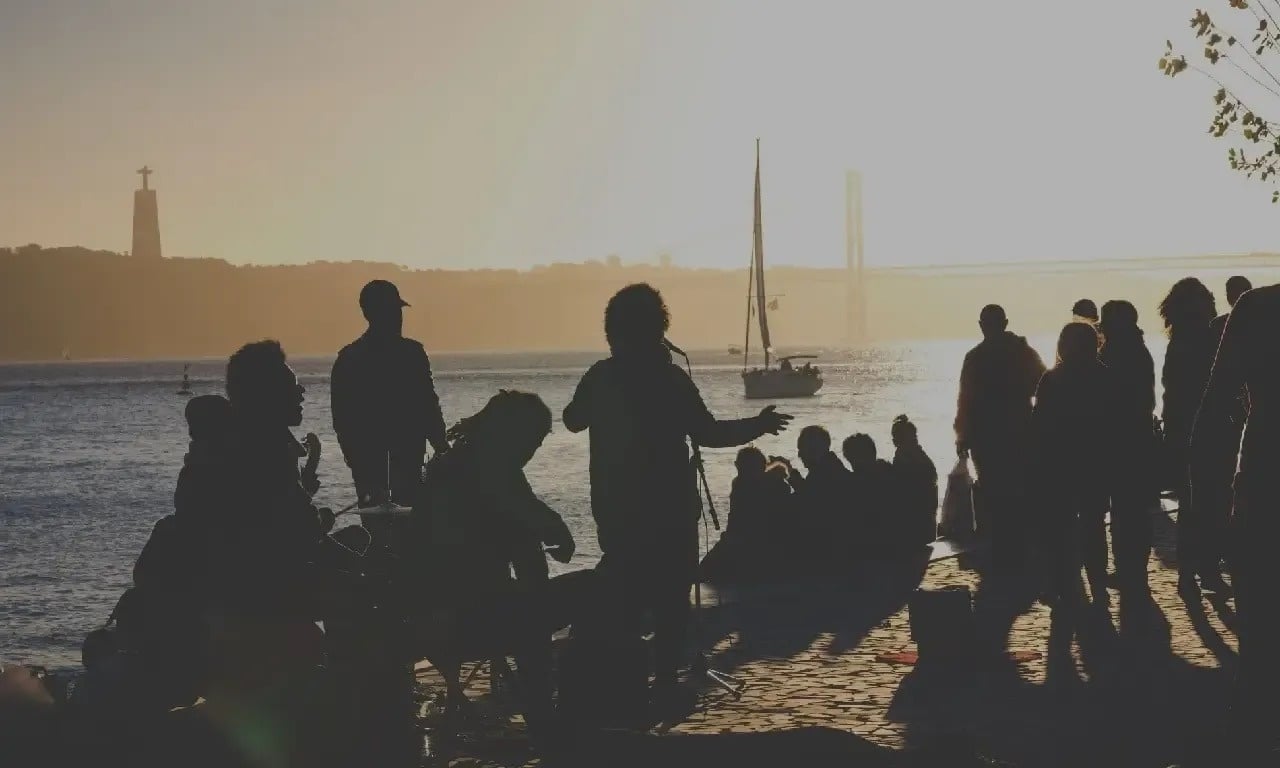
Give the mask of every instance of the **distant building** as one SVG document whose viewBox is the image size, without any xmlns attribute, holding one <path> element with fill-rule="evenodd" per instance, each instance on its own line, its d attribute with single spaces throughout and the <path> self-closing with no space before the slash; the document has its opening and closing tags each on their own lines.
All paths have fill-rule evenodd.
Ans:
<svg viewBox="0 0 1280 768">
<path fill-rule="evenodd" d="M 132 256 L 159 260 L 162 257 L 156 191 L 148 187 L 148 177 L 153 172 L 149 167 L 145 166 L 136 172 L 142 176 L 142 188 L 135 190 L 133 216 Z"/>
</svg>

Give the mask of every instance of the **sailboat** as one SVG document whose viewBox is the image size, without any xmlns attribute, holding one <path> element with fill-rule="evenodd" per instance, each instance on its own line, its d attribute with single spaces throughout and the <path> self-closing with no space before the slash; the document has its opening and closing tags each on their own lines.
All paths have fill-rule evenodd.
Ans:
<svg viewBox="0 0 1280 768">
<path fill-rule="evenodd" d="M 189 364 L 184 364 L 184 370 L 182 384 L 182 388 L 176 393 L 180 395 L 191 395 L 193 393 L 190 387 L 189 370 Z"/>
<path fill-rule="evenodd" d="M 743 352 L 743 378 L 746 398 L 751 399 L 766 399 L 813 396 L 823 385 L 821 370 L 807 363 L 800 367 L 794 366 L 791 360 L 816 357 L 812 355 L 795 355 L 778 358 L 778 367 L 770 367 L 772 348 L 767 318 L 767 309 L 776 308 L 776 302 L 769 302 L 765 288 L 760 169 L 759 139 L 757 139 L 754 193 L 754 223 L 752 257 L 749 266 L 746 330 Z M 752 314 L 758 318 L 759 333 L 764 356 L 763 368 L 749 368 Z"/>
</svg>

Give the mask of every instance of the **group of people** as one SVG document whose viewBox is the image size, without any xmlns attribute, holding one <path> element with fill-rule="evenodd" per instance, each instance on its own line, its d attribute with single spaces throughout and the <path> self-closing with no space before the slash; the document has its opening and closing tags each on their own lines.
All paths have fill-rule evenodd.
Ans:
<svg viewBox="0 0 1280 768">
<path fill-rule="evenodd" d="M 226 396 L 195 397 L 186 408 L 191 442 L 175 491 L 175 513 L 156 524 L 108 630 L 86 640 L 87 691 L 126 672 L 136 678 L 116 688 L 158 710 L 205 698 L 208 716 L 242 759 L 281 765 L 411 764 L 419 749 L 409 712 L 413 661 L 426 656 L 445 674 L 451 697 L 460 696 L 456 674 L 462 661 L 515 657 L 526 721 L 536 742 L 550 750 L 563 743 L 564 725 L 552 702 L 551 633 L 568 625 L 585 652 L 563 664 L 590 679 L 607 680 L 645 631 L 653 631 L 653 702 L 674 696 L 686 649 L 690 587 L 699 577 L 697 447 L 737 447 L 785 430 L 792 418 L 769 407 L 749 419 L 719 420 L 709 411 L 690 376 L 672 361 L 667 307 L 656 289 L 639 283 L 616 292 L 604 312 L 609 355 L 585 372 L 561 418 L 569 432 L 589 432 L 591 508 L 603 557 L 595 568 L 551 579 L 545 557 L 569 562 L 576 543 L 560 516 L 535 496 L 523 472 L 552 428 L 552 412 L 536 394 L 501 390 L 478 412 L 447 430 L 423 345 L 402 336 L 404 302 L 393 284 L 374 280 L 359 296 L 369 331 L 339 353 L 331 378 L 333 425 L 355 484 L 364 524 L 335 531 L 335 513 L 315 504 L 319 445 L 312 435 L 301 444 L 290 431 L 302 424 L 304 391 L 277 341 L 246 344 L 227 361 Z M 1079 303 L 1059 336 L 1055 363 L 1048 369 L 995 304 L 980 311 L 983 341 L 964 357 L 955 423 L 957 455 L 974 463 L 976 523 L 991 545 L 992 574 L 1026 573 L 1036 547 L 1046 549 L 1046 597 L 1069 614 L 1084 601 L 1078 578 L 1083 567 L 1093 602 L 1106 603 L 1108 588 L 1145 595 L 1152 502 L 1170 485 L 1179 499 L 1180 589 L 1189 598 L 1204 590 L 1229 593 L 1219 563 L 1228 557 L 1237 597 L 1240 640 L 1239 721 L 1262 736 L 1277 713 L 1269 695 L 1280 674 L 1271 652 L 1280 635 L 1272 607 L 1280 582 L 1266 555 L 1280 527 L 1270 473 L 1280 449 L 1274 406 L 1280 371 L 1270 333 L 1280 325 L 1280 286 L 1251 290 L 1241 277 L 1228 283 L 1231 315 L 1217 318 L 1211 291 L 1190 277 L 1177 283 L 1159 307 L 1171 340 L 1165 363 L 1163 417 L 1155 420 L 1154 367 L 1130 302 Z M 803 473 L 751 446 L 739 451 L 726 533 L 701 565 L 701 577 L 755 579 L 804 539 L 803 560 L 825 574 L 855 559 L 918 548 L 936 535 L 937 472 L 905 415 L 893 422 L 894 461 L 881 460 L 869 435 L 850 435 L 835 454 L 828 431 L 814 425 L 801 430 L 797 446 Z M 1110 514 L 1116 573 L 1109 575 L 1105 519 Z M 1234 504 L 1235 546 L 1228 546 L 1226 518 Z M 381 514 L 410 506 L 407 517 Z"/>
<path fill-rule="evenodd" d="M 957 454 L 972 458 L 977 477 L 974 496 L 978 525 L 990 541 L 993 573 L 1027 577 L 1029 564 L 1046 563 L 1044 597 L 1068 619 L 1088 600 L 1105 606 L 1114 587 L 1123 598 L 1149 599 L 1147 572 L 1152 542 L 1151 513 L 1163 491 L 1170 491 L 1178 503 L 1177 535 L 1178 589 L 1184 599 L 1197 602 L 1205 591 L 1225 599 L 1235 593 L 1240 652 L 1234 718 L 1240 742 L 1268 749 L 1278 708 L 1269 692 L 1280 679 L 1280 665 L 1272 657 L 1280 632 L 1273 608 L 1280 586 L 1268 552 L 1280 530 L 1271 475 L 1280 456 L 1280 439 L 1271 402 L 1280 386 L 1280 368 L 1271 336 L 1280 325 L 1280 286 L 1253 289 L 1246 277 L 1234 276 L 1225 283 L 1230 312 L 1219 315 L 1212 291 L 1194 277 L 1176 281 L 1158 308 L 1169 340 L 1162 371 L 1163 401 L 1156 416 L 1155 369 L 1131 302 L 1108 300 L 1099 312 L 1091 300 L 1078 301 L 1058 338 L 1054 363 L 1048 369 L 1025 339 L 1010 332 L 1003 308 L 987 305 L 978 319 L 984 340 L 965 356 L 955 424 Z M 1109 574 L 1106 523 L 1110 516 L 1113 572 Z M 1230 566 L 1232 585 L 1223 576 L 1223 561 Z M 1089 587 L 1086 597 L 1080 577 L 1082 569 Z"/>
<path fill-rule="evenodd" d="M 670 316 L 659 292 L 645 284 L 628 285 L 609 300 L 604 324 L 611 355 L 586 371 L 562 417 L 569 431 L 590 433 L 591 502 L 603 558 L 595 568 L 550 578 L 546 556 L 568 563 L 577 545 L 561 516 L 536 497 L 522 471 L 552 429 L 552 412 L 536 394 L 501 390 L 478 412 L 447 429 L 423 345 L 402 336 L 404 302 L 394 284 L 378 280 L 365 285 L 359 299 L 369 330 L 337 355 L 331 379 L 333 425 L 356 488 L 362 524 L 335 530 L 335 513 L 315 504 L 319 442 L 312 434 L 300 443 L 290 431 L 303 421 L 304 392 L 278 341 L 259 341 L 240 348 L 227 363 L 226 394 L 192 398 L 186 410 L 191 443 L 175 489 L 175 513 L 158 522 L 134 569 L 134 580 L 108 625 L 86 640 L 82 703 L 97 700 L 116 715 L 109 733 L 127 741 L 120 696 L 127 691 L 136 709 L 159 711 L 205 699 L 204 711 L 240 757 L 283 765 L 413 764 L 422 745 L 412 724 L 412 663 L 426 657 L 445 675 L 451 706 L 463 703 L 458 671 L 462 662 L 492 660 L 495 675 L 514 656 L 520 697 L 531 736 L 545 750 L 564 744 L 565 722 L 553 705 L 552 633 L 572 624 L 580 679 L 606 679 L 649 630 L 653 630 L 654 684 L 650 692 L 647 648 L 627 662 L 642 667 L 639 710 L 672 701 L 686 646 L 690 588 L 697 575 L 698 503 L 688 440 L 707 447 L 733 447 L 785 429 L 791 417 L 767 408 L 753 418 L 725 421 L 711 415 L 689 375 L 673 364 L 666 336 Z"/>
<path fill-rule="evenodd" d="M 920 551 L 937 536 L 938 476 L 935 466 L 920 445 L 915 425 L 904 414 L 895 419 L 890 430 L 895 450 L 892 463 L 878 457 L 877 446 L 871 436 L 860 433 L 846 437 L 841 446 L 844 462 L 833 450 L 830 433 L 815 424 L 801 430 L 796 446 L 804 474 L 784 458 L 767 456 L 753 445 L 738 451 L 725 533 L 702 561 L 702 576 L 712 583 L 740 583 L 848 575 L 851 565 L 868 560 L 898 557 Z"/>
</svg>

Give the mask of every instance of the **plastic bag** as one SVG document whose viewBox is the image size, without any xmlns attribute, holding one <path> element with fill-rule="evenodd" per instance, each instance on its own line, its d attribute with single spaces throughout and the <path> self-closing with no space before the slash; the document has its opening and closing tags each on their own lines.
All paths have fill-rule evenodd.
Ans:
<svg viewBox="0 0 1280 768">
<path fill-rule="evenodd" d="M 975 520 L 972 496 L 973 484 L 966 459 L 959 459 L 949 474 L 941 510 L 941 517 L 938 530 L 939 537 L 964 540 L 973 537 L 975 529 Z"/>
</svg>

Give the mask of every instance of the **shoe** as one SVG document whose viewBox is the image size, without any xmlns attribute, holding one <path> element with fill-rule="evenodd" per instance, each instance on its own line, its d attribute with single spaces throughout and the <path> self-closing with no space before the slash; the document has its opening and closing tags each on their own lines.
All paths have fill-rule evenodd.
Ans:
<svg viewBox="0 0 1280 768">
<path fill-rule="evenodd" d="M 1200 581 L 1200 586 L 1202 590 L 1221 598 L 1228 598 L 1232 596 L 1233 592 L 1232 588 L 1223 578 L 1222 574 L 1217 572 L 1207 575 L 1201 576 Z"/>
</svg>

